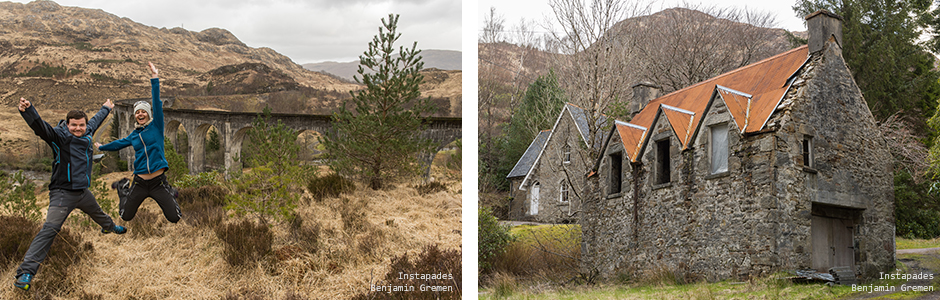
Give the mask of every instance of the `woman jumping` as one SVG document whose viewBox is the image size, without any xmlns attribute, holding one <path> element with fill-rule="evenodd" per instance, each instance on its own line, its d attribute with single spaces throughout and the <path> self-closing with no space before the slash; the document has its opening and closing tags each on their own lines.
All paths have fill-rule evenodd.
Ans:
<svg viewBox="0 0 940 300">
<path fill-rule="evenodd" d="M 139 101 L 134 104 L 134 115 L 136 129 L 126 137 L 104 145 L 95 143 L 99 150 L 106 151 L 116 151 L 132 145 L 135 152 L 133 184 L 129 184 L 126 178 L 114 183 L 112 187 L 118 189 L 119 200 L 119 214 L 123 220 L 128 221 L 134 218 L 140 205 L 148 196 L 154 199 L 159 205 L 168 221 L 176 224 L 181 219 L 181 212 L 173 191 L 164 173 L 169 168 L 164 151 L 164 121 L 163 104 L 160 98 L 158 70 L 152 63 L 148 63 L 152 74 L 151 84 L 152 94 L 152 105 L 146 101 Z"/>
</svg>

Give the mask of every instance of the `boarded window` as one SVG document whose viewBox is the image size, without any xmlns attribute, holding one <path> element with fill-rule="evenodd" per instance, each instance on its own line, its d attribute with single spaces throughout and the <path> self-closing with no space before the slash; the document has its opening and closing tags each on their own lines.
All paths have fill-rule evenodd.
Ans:
<svg viewBox="0 0 940 300">
<path fill-rule="evenodd" d="M 609 154 L 610 164 L 609 176 L 610 180 L 610 194 L 616 194 L 621 192 L 622 170 L 622 156 L 620 152 Z"/>
<path fill-rule="evenodd" d="M 660 184 L 669 183 L 671 179 L 670 144 L 669 139 L 665 139 L 656 142 L 656 148 L 657 154 L 656 163 L 657 167 L 656 178 L 656 184 Z"/>
<path fill-rule="evenodd" d="M 710 136 L 711 140 L 710 147 L 710 174 L 716 174 L 726 172 L 728 171 L 728 160 L 729 156 L 728 139 L 728 124 L 721 124 L 719 125 L 710 126 Z"/>
</svg>

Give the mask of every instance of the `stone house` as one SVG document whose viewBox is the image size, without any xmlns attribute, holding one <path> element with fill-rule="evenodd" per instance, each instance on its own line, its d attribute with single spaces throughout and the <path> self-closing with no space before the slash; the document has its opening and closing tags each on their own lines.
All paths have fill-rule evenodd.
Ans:
<svg viewBox="0 0 940 300">
<path fill-rule="evenodd" d="M 594 162 L 593 158 L 587 156 L 585 151 L 579 151 L 587 148 L 589 143 L 599 146 L 602 136 L 596 135 L 594 139 L 589 138 L 588 118 L 584 109 L 570 103 L 566 103 L 551 130 L 544 130 L 534 139 L 524 154 L 506 177 L 510 182 L 510 197 L 509 218 L 515 220 L 525 220 L 549 223 L 571 223 L 577 220 L 581 199 L 580 191 L 587 181 L 585 175 Z M 607 120 L 603 115 L 596 120 L 597 128 L 603 128 Z M 598 130 L 598 133 L 606 133 L 606 130 Z"/>
<path fill-rule="evenodd" d="M 594 196 L 582 204 L 582 268 L 603 277 L 649 275 L 667 271 L 686 278 L 707 280 L 740 279 L 783 271 L 814 269 L 824 272 L 833 267 L 849 267 L 865 279 L 893 270 L 895 256 L 892 157 L 872 115 L 841 55 L 841 17 L 822 11 L 807 16 L 809 44 L 654 99 L 629 122 L 617 121 L 606 137 L 586 190 L 594 190 Z"/>
</svg>

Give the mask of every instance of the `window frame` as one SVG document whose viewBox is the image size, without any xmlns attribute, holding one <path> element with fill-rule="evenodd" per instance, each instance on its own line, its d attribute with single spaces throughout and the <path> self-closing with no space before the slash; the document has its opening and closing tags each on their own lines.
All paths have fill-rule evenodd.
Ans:
<svg viewBox="0 0 940 300">
<path fill-rule="evenodd" d="M 562 160 L 563 164 L 570 164 L 571 162 L 571 148 L 569 144 L 565 143 L 562 150 Z"/>
<path fill-rule="evenodd" d="M 812 173 L 816 173 L 816 166 L 815 161 L 816 157 L 814 145 L 815 145 L 813 136 L 809 135 L 803 135 L 800 146 L 800 154 L 802 158 L 802 163 L 804 171 Z"/>
<path fill-rule="evenodd" d="M 656 160 L 655 164 L 656 168 L 654 185 L 667 185 L 672 182 L 671 173 L 672 164 L 671 159 L 671 139 L 669 138 L 659 140 L 655 141 Z"/>
<path fill-rule="evenodd" d="M 730 168 L 729 164 L 730 152 L 730 147 L 729 136 L 731 131 L 729 123 L 716 123 L 708 126 L 709 130 L 708 148 L 709 168 L 709 175 L 720 175 L 728 173 Z M 716 148 L 722 145 L 717 145 L 716 137 L 717 139 L 716 131 L 723 131 L 718 133 L 724 135 L 723 143 L 724 151 L 723 168 L 715 168 L 716 158 Z"/>
<path fill-rule="evenodd" d="M 618 151 L 608 154 L 608 158 L 610 161 L 610 165 L 608 169 L 609 184 L 608 195 L 618 195 L 622 192 L 623 164 L 623 152 Z"/>
<path fill-rule="evenodd" d="M 570 189 L 570 184 L 568 180 L 566 179 L 562 179 L 560 184 L 559 197 L 559 201 L 562 203 L 569 203 L 570 199 L 569 195 Z"/>
</svg>

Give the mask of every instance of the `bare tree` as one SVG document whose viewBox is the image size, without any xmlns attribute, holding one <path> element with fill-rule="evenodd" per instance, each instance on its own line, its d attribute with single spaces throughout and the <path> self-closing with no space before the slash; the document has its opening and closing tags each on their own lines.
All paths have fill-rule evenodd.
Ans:
<svg viewBox="0 0 940 300">
<path fill-rule="evenodd" d="M 588 126 L 589 138 L 588 145 L 592 145 L 580 153 L 587 160 L 595 159 L 597 149 L 592 146 L 599 144 L 600 130 L 605 130 L 606 125 L 598 122 L 611 105 L 626 100 L 629 86 L 636 81 L 631 70 L 636 65 L 631 65 L 631 50 L 633 41 L 637 40 L 632 32 L 611 30 L 619 21 L 644 14 L 649 11 L 649 6 L 640 2 L 612 0 L 550 0 L 549 4 L 554 12 L 554 21 L 560 24 L 561 31 L 552 33 L 560 52 L 567 55 L 558 57 L 554 65 L 559 74 L 559 83 L 568 95 L 569 101 L 585 110 Z"/>
<path fill-rule="evenodd" d="M 504 29 L 504 20 L 502 15 L 497 15 L 495 7 L 490 7 L 490 13 L 485 17 L 484 22 L 484 26 L 481 33 L 480 38 L 480 43 L 497 43 L 502 41 L 502 36 Z"/>
<path fill-rule="evenodd" d="M 776 33 L 766 28 L 776 25 L 774 18 L 771 14 L 731 8 L 692 6 L 686 5 L 685 7 L 670 9 L 654 15 L 623 24 L 620 30 L 640 33 L 648 43 L 638 43 L 636 49 L 645 63 L 639 65 L 645 66 L 642 77 L 663 86 L 665 92 L 671 92 L 755 62 L 787 50 L 772 42 Z"/>
</svg>

